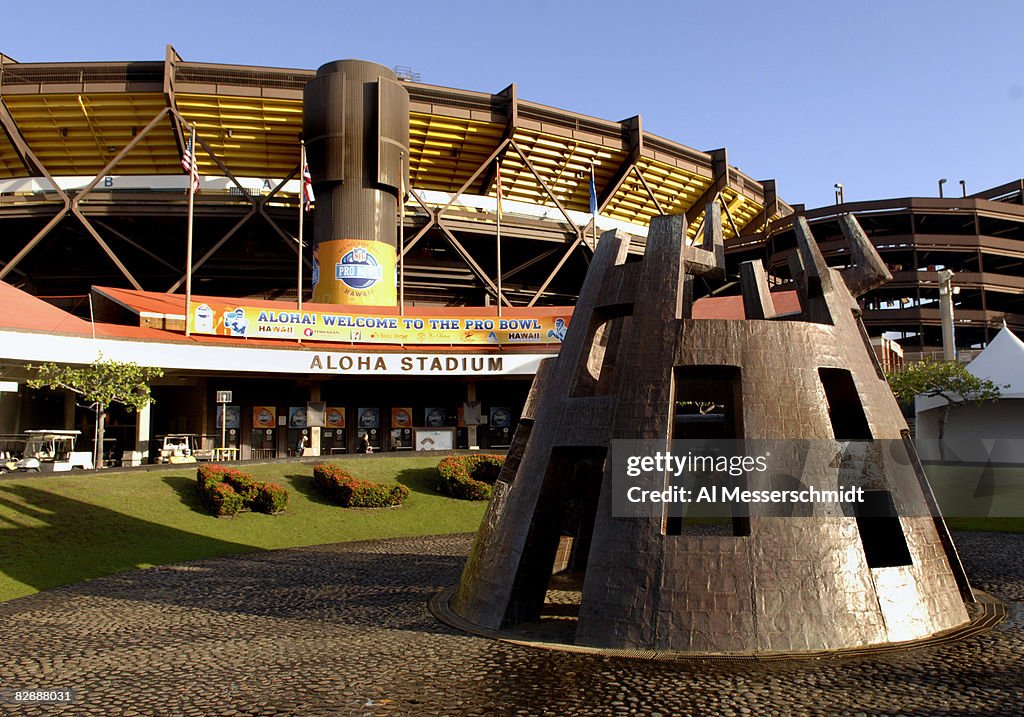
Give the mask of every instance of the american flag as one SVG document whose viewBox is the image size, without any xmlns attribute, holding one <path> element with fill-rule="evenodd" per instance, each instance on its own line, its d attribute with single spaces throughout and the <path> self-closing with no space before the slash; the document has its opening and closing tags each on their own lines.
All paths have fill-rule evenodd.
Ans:
<svg viewBox="0 0 1024 717">
<path fill-rule="evenodd" d="M 302 199 L 305 211 L 309 211 L 314 208 L 315 200 L 310 171 L 307 163 L 304 162 L 302 172 L 302 187 L 303 195 Z"/>
<path fill-rule="evenodd" d="M 192 138 L 190 136 L 186 143 L 185 149 L 181 159 L 181 167 L 190 174 L 191 180 L 191 191 L 196 192 L 199 188 L 199 180 L 198 167 L 195 156 Z"/>
<path fill-rule="evenodd" d="M 590 182 L 589 186 L 590 202 L 589 209 L 590 207 L 590 213 L 596 216 L 598 208 L 598 204 L 596 191 L 594 171 L 594 165 L 591 163 L 590 172 Z"/>
</svg>

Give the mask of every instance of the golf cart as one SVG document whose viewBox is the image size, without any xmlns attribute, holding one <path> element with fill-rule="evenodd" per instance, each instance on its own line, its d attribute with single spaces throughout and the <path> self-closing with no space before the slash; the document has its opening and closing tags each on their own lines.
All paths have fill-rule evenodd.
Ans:
<svg viewBox="0 0 1024 717">
<path fill-rule="evenodd" d="M 8 434 L 4 435 L 0 435 L 0 474 L 16 471 L 17 461 L 22 457 L 22 453 L 25 447 L 26 440 L 23 434 Z"/>
<path fill-rule="evenodd" d="M 26 432 L 27 439 L 22 458 L 15 465 L 15 470 L 27 472 L 60 472 L 69 471 L 73 468 L 90 469 L 94 466 L 91 452 L 75 452 L 75 443 L 80 435 L 79 430 L 31 430 Z"/>
<path fill-rule="evenodd" d="M 163 442 L 156 462 L 163 464 L 168 463 L 172 464 L 193 463 L 212 460 L 213 449 L 204 447 L 204 437 L 196 434 L 170 434 L 163 437 Z"/>
</svg>

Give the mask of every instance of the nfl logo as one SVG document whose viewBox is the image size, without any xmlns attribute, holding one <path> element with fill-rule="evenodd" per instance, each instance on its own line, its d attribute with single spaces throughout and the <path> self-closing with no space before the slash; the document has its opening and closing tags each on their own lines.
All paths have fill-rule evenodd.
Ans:
<svg viewBox="0 0 1024 717">
<path fill-rule="evenodd" d="M 364 247 L 356 247 L 352 253 L 353 261 L 357 263 L 366 263 L 367 252 Z"/>
</svg>

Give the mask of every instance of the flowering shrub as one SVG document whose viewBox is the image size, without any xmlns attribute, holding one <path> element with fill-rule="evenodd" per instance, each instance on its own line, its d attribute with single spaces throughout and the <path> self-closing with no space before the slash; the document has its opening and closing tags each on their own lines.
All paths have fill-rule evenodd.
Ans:
<svg viewBox="0 0 1024 717">
<path fill-rule="evenodd" d="M 245 507 L 245 501 L 242 495 L 238 494 L 231 485 L 226 483 L 208 483 L 203 495 L 208 509 L 216 516 L 234 516 Z"/>
<path fill-rule="evenodd" d="M 357 479 L 349 472 L 335 465 L 329 464 L 316 464 L 313 469 L 314 483 L 329 499 L 343 507 L 377 508 L 401 505 L 409 494 L 408 488 L 399 484 L 381 484 Z"/>
<path fill-rule="evenodd" d="M 288 491 L 276 484 L 256 482 L 252 475 L 233 468 L 229 468 L 215 464 L 205 464 L 197 467 L 197 485 L 203 503 L 211 513 L 217 516 L 232 516 L 245 509 L 270 514 L 280 513 L 284 510 L 288 500 Z"/>
<path fill-rule="evenodd" d="M 274 515 L 284 511 L 289 497 L 287 490 L 278 484 L 270 483 L 255 483 L 255 496 L 249 502 L 252 511 Z"/>
<path fill-rule="evenodd" d="M 499 476 L 505 461 L 503 456 L 482 454 L 466 456 L 451 456 L 444 459 L 436 466 L 439 474 L 438 490 L 454 498 L 469 500 L 487 500 L 491 497 L 493 484 Z"/>
</svg>

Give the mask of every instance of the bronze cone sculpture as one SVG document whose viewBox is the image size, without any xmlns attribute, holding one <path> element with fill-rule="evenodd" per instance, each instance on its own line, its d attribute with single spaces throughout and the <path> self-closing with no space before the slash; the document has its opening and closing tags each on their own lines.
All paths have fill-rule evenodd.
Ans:
<svg viewBox="0 0 1024 717">
<path fill-rule="evenodd" d="M 800 304 L 800 314 L 777 316 L 762 265 L 751 261 L 740 267 L 745 320 L 692 320 L 693 277 L 724 275 L 724 255 L 719 204 L 707 206 L 701 246 L 687 246 L 685 216 L 654 218 L 642 261 L 627 262 L 628 238 L 617 232 L 604 233 L 596 250 L 560 354 L 544 362 L 538 371 L 508 458 L 449 609 L 464 620 L 491 631 L 540 619 L 553 570 L 570 569 L 583 576 L 574 644 L 616 649 L 740 653 L 834 650 L 919 639 L 967 623 L 971 589 L 916 458 L 905 421 L 871 350 L 854 297 L 892 278 L 852 214 L 842 218 L 851 264 L 842 270 L 828 268 L 803 218 L 796 218 L 797 248 L 790 263 Z M 931 512 L 873 523 L 840 513 L 816 511 L 802 517 L 751 517 L 734 521 L 733 535 L 689 534 L 672 516 L 616 517 L 612 508 L 611 441 L 644 438 L 667 448 L 681 435 L 675 405 L 684 399 L 725 405 L 720 423 L 730 438 L 826 441 L 889 439 L 906 447 L 919 480 L 908 490 L 933 507 Z"/>
</svg>

